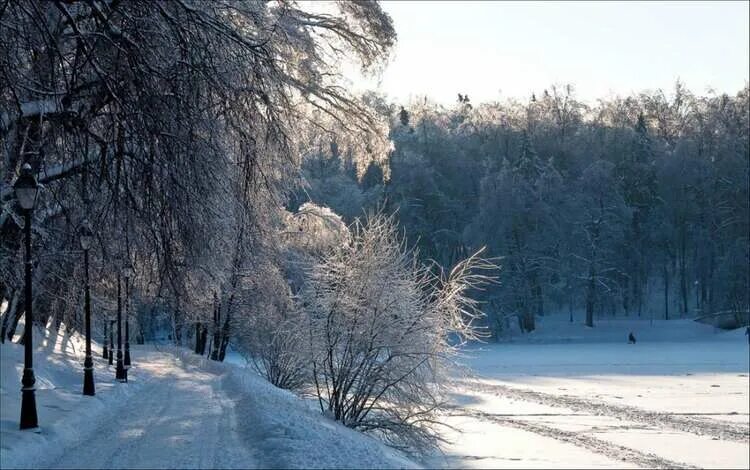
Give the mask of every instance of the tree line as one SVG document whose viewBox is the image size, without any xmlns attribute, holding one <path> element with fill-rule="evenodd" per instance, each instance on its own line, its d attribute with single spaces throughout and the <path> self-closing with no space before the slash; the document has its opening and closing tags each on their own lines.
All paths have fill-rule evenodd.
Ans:
<svg viewBox="0 0 750 470">
<path fill-rule="evenodd" d="M 611 316 L 662 318 L 691 317 L 726 310 L 747 311 L 749 300 L 749 202 L 748 86 L 733 96 L 711 92 L 703 96 L 693 94 L 678 82 L 669 93 L 661 90 L 600 100 L 593 106 L 577 100 L 573 86 L 551 87 L 525 101 L 510 100 L 472 105 L 468 96 L 460 94 L 456 105 L 446 107 L 421 98 L 401 107 L 373 94 L 368 98 L 389 121 L 393 149 L 386 166 L 371 164 L 361 178 L 334 140 L 304 163 L 307 187 L 297 198 L 312 198 L 353 219 L 365 208 L 382 207 L 394 213 L 421 256 L 447 266 L 484 244 L 492 256 L 502 257 L 500 283 L 484 293 L 489 325 L 497 335 L 513 327 L 532 332 L 537 317 L 562 312 L 593 327 L 596 317 Z"/>
</svg>

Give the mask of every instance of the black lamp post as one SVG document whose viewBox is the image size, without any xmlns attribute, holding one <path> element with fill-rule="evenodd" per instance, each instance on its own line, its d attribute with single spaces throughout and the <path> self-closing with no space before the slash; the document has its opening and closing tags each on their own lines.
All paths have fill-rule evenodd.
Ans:
<svg viewBox="0 0 750 470">
<path fill-rule="evenodd" d="M 113 365 L 114 353 L 114 343 L 113 336 L 114 326 L 115 320 L 109 319 L 109 348 L 108 361 L 108 365 Z"/>
<path fill-rule="evenodd" d="M 134 270 L 132 265 L 128 260 L 123 269 L 123 274 L 125 278 L 125 342 L 124 365 L 127 369 L 131 364 L 130 347 L 129 340 L 129 287 L 130 289 L 129 280 L 134 277 Z"/>
<path fill-rule="evenodd" d="M 91 323 L 90 300 L 89 265 L 89 250 L 93 240 L 93 233 L 89 223 L 85 220 L 81 225 L 79 232 L 81 246 L 84 252 L 84 280 L 85 278 L 84 293 L 85 336 L 86 340 L 84 368 L 84 372 L 83 395 L 95 396 L 95 390 L 93 370 L 93 362 L 91 348 Z"/>
<path fill-rule="evenodd" d="M 122 259 L 118 256 L 115 261 L 117 273 L 117 341 L 116 364 L 116 380 L 123 382 L 126 380 L 126 374 L 123 361 L 122 338 L 122 306 L 121 281 Z"/>
<path fill-rule="evenodd" d="M 38 428 L 38 422 L 35 398 L 35 378 L 33 368 L 33 354 L 32 331 L 33 327 L 32 294 L 31 230 L 31 216 L 36 200 L 38 186 L 30 165 L 26 162 L 22 167 L 20 175 L 14 185 L 14 192 L 23 212 L 24 218 L 25 246 L 25 320 L 24 343 L 24 369 L 22 379 L 22 397 L 20 423 L 20 429 L 33 429 Z"/>
</svg>

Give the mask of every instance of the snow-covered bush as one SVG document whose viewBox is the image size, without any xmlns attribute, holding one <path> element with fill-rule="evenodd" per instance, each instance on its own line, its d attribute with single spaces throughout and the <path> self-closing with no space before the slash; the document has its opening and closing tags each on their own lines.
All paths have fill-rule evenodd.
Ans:
<svg viewBox="0 0 750 470">
<path fill-rule="evenodd" d="M 236 301 L 238 306 L 234 324 L 236 346 L 248 355 L 249 363 L 256 371 L 274 385 L 280 388 L 295 390 L 301 388 L 305 381 L 309 381 L 309 363 L 301 349 L 300 344 L 305 344 L 305 334 L 298 326 L 304 323 L 303 318 L 292 297 L 289 284 L 282 271 L 275 264 L 275 260 L 267 257 L 260 263 L 256 263 L 241 284 Z"/>
<path fill-rule="evenodd" d="M 248 349 L 253 367 L 272 384 L 280 388 L 295 390 L 301 389 L 309 380 L 309 361 L 302 352 L 302 347 L 305 343 L 305 336 L 300 327 L 299 316 L 293 311 L 286 312 L 291 315 L 286 319 L 282 311 L 274 311 L 259 318 L 248 330 L 249 341 L 247 341 Z"/>
<path fill-rule="evenodd" d="M 309 268 L 314 262 L 348 239 L 348 229 L 339 216 L 328 208 L 305 202 L 296 213 L 285 213 L 281 231 L 281 243 L 276 250 L 263 250 L 263 255 L 256 253 L 256 264 L 246 278 L 241 291 L 242 319 L 237 326 L 237 337 L 242 348 L 249 354 L 251 363 L 257 371 L 273 384 L 281 388 L 297 390 L 310 383 L 311 368 L 308 337 L 306 333 L 307 321 L 298 305 L 294 300 L 294 294 L 304 284 Z"/>
<path fill-rule="evenodd" d="M 282 257 L 285 273 L 294 294 L 301 289 L 309 273 L 309 268 L 320 258 L 326 256 L 338 246 L 347 242 L 349 238 L 349 231 L 340 216 L 326 207 L 308 202 L 301 205 L 296 212 L 286 214 L 284 226 L 282 233 L 282 244 L 284 248 Z"/>
<path fill-rule="evenodd" d="M 462 340 L 473 339 L 481 334 L 473 323 L 481 314 L 477 303 L 469 297 L 470 291 L 491 281 L 495 265 L 476 254 L 461 262 L 447 275 L 435 266 L 425 266 L 418 261 L 416 252 L 407 249 L 393 218 L 378 214 L 353 224 L 348 242 L 339 244 L 312 268 L 307 282 L 300 295 L 303 309 L 308 313 L 313 379 L 321 409 L 349 427 L 374 433 L 393 446 L 413 450 L 423 450 L 439 442 L 437 413 L 443 408 L 448 365 Z"/>
</svg>

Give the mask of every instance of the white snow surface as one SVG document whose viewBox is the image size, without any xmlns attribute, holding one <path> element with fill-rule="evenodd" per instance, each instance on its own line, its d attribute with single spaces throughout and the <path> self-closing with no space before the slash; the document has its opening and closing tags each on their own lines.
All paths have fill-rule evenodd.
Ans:
<svg viewBox="0 0 750 470">
<path fill-rule="evenodd" d="M 416 464 L 400 453 L 367 436 L 347 428 L 327 418 L 292 393 L 276 388 L 247 368 L 208 361 L 185 349 L 155 345 L 131 346 L 133 362 L 127 385 L 114 382 L 114 367 L 106 365 L 98 345 L 94 346 L 96 397 L 81 396 L 83 343 L 79 335 L 68 335 L 63 328 L 54 334 L 49 328 L 35 333 L 38 344 L 34 356 L 40 433 L 17 430 L 20 407 L 20 379 L 23 366 L 23 347 L 8 342 L 0 346 L 0 468 L 358 468 L 416 468 Z"/>
<path fill-rule="evenodd" d="M 442 417 L 448 441 L 440 452 L 418 463 L 427 467 L 502 468 L 750 468 L 750 391 L 748 342 L 742 331 L 724 332 L 686 320 L 656 322 L 629 320 L 601 321 L 592 329 L 557 318 L 543 318 L 534 334 L 499 344 L 472 345 L 466 351 L 462 361 L 473 371 L 457 375 L 451 410 Z M 133 364 L 127 385 L 114 382 L 114 369 L 103 360 L 98 344 L 94 348 L 97 396 L 81 396 L 83 342 L 79 335 L 48 327 L 36 333 L 35 365 L 40 434 L 18 430 L 23 346 L 6 343 L 0 346 L 0 468 L 415 468 L 419 464 L 372 438 L 339 425 L 292 393 L 275 388 L 232 355 L 226 363 L 208 361 L 183 348 L 155 345 L 133 346 Z M 626 344 L 627 333 L 634 330 L 638 344 Z"/>
<path fill-rule="evenodd" d="M 446 434 L 451 441 L 445 448 L 445 455 L 435 455 L 428 466 L 491 468 L 750 468 L 750 392 L 748 340 L 743 330 L 727 332 L 687 320 L 658 321 L 618 320 L 600 321 L 593 329 L 560 317 L 540 319 L 536 333 L 506 343 L 475 345 L 467 349 L 463 361 L 472 371 L 471 375 L 458 377 L 453 401 L 455 408 L 444 421 L 457 429 Z M 639 341 L 634 345 L 627 344 L 627 334 L 633 330 Z"/>
</svg>

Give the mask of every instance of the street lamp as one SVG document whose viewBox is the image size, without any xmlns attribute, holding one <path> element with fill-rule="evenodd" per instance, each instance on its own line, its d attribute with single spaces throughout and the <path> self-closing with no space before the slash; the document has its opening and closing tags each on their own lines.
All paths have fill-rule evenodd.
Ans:
<svg viewBox="0 0 750 470">
<path fill-rule="evenodd" d="M 113 365 L 114 353 L 114 344 L 113 335 L 115 320 L 111 319 L 108 319 L 109 323 L 109 348 L 108 361 L 108 365 Z"/>
<path fill-rule="evenodd" d="M 125 344 L 124 367 L 129 368 L 131 364 L 129 336 L 129 283 L 130 279 L 135 277 L 135 272 L 133 267 L 129 260 L 128 260 L 123 268 L 123 274 L 125 278 Z"/>
<path fill-rule="evenodd" d="M 24 343 L 24 369 L 22 379 L 22 397 L 20 423 L 20 429 L 33 429 L 38 428 L 38 421 L 35 398 L 35 378 L 33 369 L 32 340 L 33 319 L 32 304 L 32 276 L 31 247 L 31 216 L 36 200 L 38 185 L 29 164 L 25 163 L 22 167 L 20 175 L 14 185 L 14 192 L 23 212 L 24 220 L 25 244 L 25 320 Z"/>
<path fill-rule="evenodd" d="M 115 259 L 115 264 L 117 280 L 117 341 L 116 364 L 116 379 L 121 382 L 126 381 L 126 374 L 123 362 L 122 339 L 122 306 L 121 283 L 122 259 L 119 254 Z"/>
<path fill-rule="evenodd" d="M 84 220 L 79 229 L 80 244 L 84 252 L 84 284 L 85 294 L 84 298 L 85 332 L 86 344 L 85 349 L 84 374 L 83 395 L 94 396 L 95 392 L 93 369 L 93 362 L 91 350 L 91 323 L 90 300 L 89 265 L 89 250 L 93 241 L 93 232 L 88 221 Z"/>
</svg>

